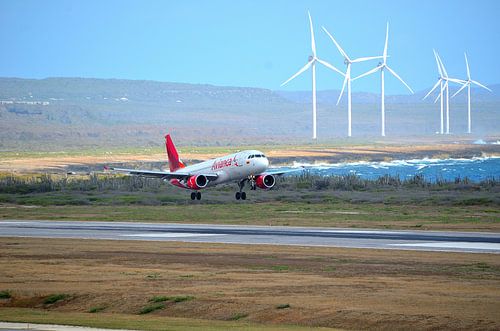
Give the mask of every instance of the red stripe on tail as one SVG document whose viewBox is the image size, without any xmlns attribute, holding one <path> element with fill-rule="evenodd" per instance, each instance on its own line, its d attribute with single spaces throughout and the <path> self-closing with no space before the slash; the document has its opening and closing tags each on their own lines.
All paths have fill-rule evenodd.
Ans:
<svg viewBox="0 0 500 331">
<path fill-rule="evenodd" d="M 178 153 L 174 144 L 173 143 L 169 134 L 165 135 L 166 141 L 166 148 L 169 164 L 170 171 L 173 172 L 181 168 L 185 168 L 185 165 L 180 161 Z"/>
</svg>

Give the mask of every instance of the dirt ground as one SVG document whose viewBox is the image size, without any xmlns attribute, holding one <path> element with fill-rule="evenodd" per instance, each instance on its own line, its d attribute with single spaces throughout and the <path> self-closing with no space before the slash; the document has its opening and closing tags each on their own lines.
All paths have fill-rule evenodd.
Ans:
<svg viewBox="0 0 500 331">
<path fill-rule="evenodd" d="M 284 164 L 289 164 L 294 161 L 317 161 L 334 163 L 341 162 L 366 160 L 377 161 L 385 161 L 395 159 L 405 159 L 431 157 L 439 158 L 456 157 L 464 157 L 469 158 L 474 156 L 491 155 L 500 155 L 500 145 L 472 145 L 468 143 L 451 143 L 431 144 L 422 143 L 406 145 L 380 144 L 370 146 L 356 146 L 336 147 L 316 146 L 292 147 L 282 146 L 275 149 L 271 148 L 263 148 L 273 165 Z M 99 155 L 51 156 L 49 152 L 48 156 L 39 156 L 19 157 L 11 156 L 0 159 L 0 172 L 32 172 L 52 170 L 63 170 L 70 166 L 93 166 L 100 164 L 128 163 L 133 162 L 138 163 L 162 162 L 166 161 L 166 153 L 148 153 L 138 154 L 123 153 Z M 195 153 L 191 152 L 185 153 L 181 152 L 181 156 L 184 161 L 199 160 L 204 160 L 220 156 L 225 153 L 212 152 L 208 153 L 202 151 Z"/>
<path fill-rule="evenodd" d="M 153 296 L 191 296 L 195 298 L 181 302 L 167 301 L 164 308 L 143 316 L 193 317 L 211 320 L 240 320 L 270 324 L 295 324 L 307 326 L 322 326 L 346 329 L 416 330 L 500 330 L 500 261 L 498 255 L 327 248 L 201 244 L 195 243 L 9 238 L 0 238 L 0 291 L 7 290 L 12 293 L 12 299 L 0 299 L 0 307 L 24 307 L 55 311 L 87 312 L 94 307 L 100 307 L 104 313 L 137 314 Z M 52 294 L 69 294 L 67 298 L 53 304 L 44 304 L 45 297 Z"/>
</svg>

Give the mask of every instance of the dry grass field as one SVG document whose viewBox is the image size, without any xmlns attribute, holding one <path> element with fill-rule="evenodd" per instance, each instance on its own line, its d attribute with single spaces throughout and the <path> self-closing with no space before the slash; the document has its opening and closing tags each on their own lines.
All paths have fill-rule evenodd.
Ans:
<svg viewBox="0 0 500 331">
<path fill-rule="evenodd" d="M 497 255 L 351 249 L 328 248 L 229 245 L 165 242 L 103 241 L 51 239 L 0 238 L 0 291 L 7 291 L 11 298 L 0 299 L 0 320 L 61 322 L 110 327 L 128 325 L 138 328 L 155 330 L 214 329 L 228 328 L 253 330 L 277 327 L 289 329 L 291 325 L 310 327 L 333 327 L 342 329 L 419 330 L 499 330 L 500 324 L 500 261 Z"/>
<path fill-rule="evenodd" d="M 289 164 L 295 161 L 318 161 L 335 163 L 340 162 L 361 161 L 385 161 L 395 159 L 429 158 L 468 157 L 487 155 L 500 155 L 500 145 L 474 145 L 468 143 L 421 141 L 404 144 L 385 141 L 369 143 L 363 142 L 339 145 L 332 145 L 320 144 L 316 145 L 240 146 L 232 149 L 228 147 L 179 147 L 179 153 L 184 161 L 203 160 L 213 158 L 240 150 L 247 149 L 259 149 L 266 153 L 273 165 L 284 164 Z M 112 149 L 108 151 L 102 150 L 88 150 L 67 152 L 8 152 L 0 153 L 0 172 L 33 172 L 50 170 L 55 171 L 74 166 L 92 167 L 98 164 L 129 163 L 143 163 L 166 162 L 166 154 L 163 147 L 152 149 L 142 150 L 138 149 L 122 150 Z M 158 146 L 163 146 L 161 141 Z"/>
</svg>

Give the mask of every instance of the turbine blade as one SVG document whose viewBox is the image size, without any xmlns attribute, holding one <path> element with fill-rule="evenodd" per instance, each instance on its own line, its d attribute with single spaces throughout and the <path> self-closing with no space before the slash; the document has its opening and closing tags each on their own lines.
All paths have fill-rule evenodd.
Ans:
<svg viewBox="0 0 500 331">
<path fill-rule="evenodd" d="M 436 102 L 440 99 L 441 95 L 439 92 L 436 98 L 435 97 L 434 103 L 438 103 Z"/>
<path fill-rule="evenodd" d="M 369 71 L 362 74 L 352 79 L 352 81 L 354 81 L 360 78 L 367 76 L 376 72 L 382 68 L 383 66 L 383 64 L 382 64 L 370 70 Z"/>
<path fill-rule="evenodd" d="M 392 74 L 398 79 L 409 89 L 412 94 L 414 94 L 414 92 L 404 80 L 394 71 L 389 67 L 387 65 L 386 67 L 391 73 Z"/>
<path fill-rule="evenodd" d="M 347 55 L 334 38 L 323 25 L 322 27 L 325 32 L 333 42 L 334 43 L 341 54 L 342 55 L 350 62 L 350 58 Z"/>
<path fill-rule="evenodd" d="M 434 54 L 436 62 L 438 69 L 438 70 L 440 77 L 443 77 L 443 75 L 440 64 L 438 58 L 437 52 L 433 49 Z"/>
<path fill-rule="evenodd" d="M 467 87 L 467 85 L 471 83 L 467 82 L 463 84 L 462 87 L 453 94 L 452 97 L 453 98 L 458 94 L 466 87 Z"/>
<path fill-rule="evenodd" d="M 423 100 L 425 100 L 439 85 L 441 81 L 442 80 L 438 80 L 431 90 L 424 96 Z"/>
<path fill-rule="evenodd" d="M 363 57 L 352 60 L 352 63 L 362 62 L 371 60 L 376 59 L 380 59 L 384 57 L 382 56 L 375 56 L 371 57 Z"/>
<path fill-rule="evenodd" d="M 311 47 L 313 55 L 313 57 L 316 57 L 316 50 L 314 34 L 312 19 L 309 10 L 308 12 L 309 20 L 310 24 L 311 40 Z"/>
<path fill-rule="evenodd" d="M 386 33 L 385 44 L 383 54 L 383 61 L 385 65 L 387 57 L 388 41 L 389 26 L 389 22 L 387 22 Z"/>
<path fill-rule="evenodd" d="M 329 63 L 325 61 L 318 58 L 317 57 L 317 61 L 323 65 L 336 72 L 343 76 L 345 76 L 345 74 L 335 67 Z"/>
<path fill-rule="evenodd" d="M 447 78 L 444 80 L 449 81 L 450 81 L 454 83 L 462 84 L 466 83 L 466 81 L 459 79 L 451 78 Z"/>
<path fill-rule="evenodd" d="M 441 66 L 443 74 L 444 74 L 444 77 L 448 77 L 448 75 L 443 62 L 438 53 L 437 52 L 437 57 Z"/>
<path fill-rule="evenodd" d="M 280 86 L 284 86 L 285 85 L 292 80 L 302 73 L 310 67 L 313 61 L 310 61 L 305 65 L 297 72 L 287 80 L 280 85 Z"/>
<path fill-rule="evenodd" d="M 465 52 L 464 53 L 465 58 L 467 73 L 467 77 L 469 81 L 471 80 L 470 73 L 470 72 L 467 56 Z"/>
<path fill-rule="evenodd" d="M 348 77 L 349 77 L 348 72 L 346 72 L 346 73 L 343 84 L 340 94 L 338 98 L 336 106 L 337 105 L 339 104 L 342 97 L 343 93 L 344 92 Z"/>
<path fill-rule="evenodd" d="M 492 92 L 492 90 L 484 85 L 476 81 L 472 80 L 471 79 L 472 84 L 473 82 L 474 84 L 479 86 L 491 92 Z"/>
</svg>

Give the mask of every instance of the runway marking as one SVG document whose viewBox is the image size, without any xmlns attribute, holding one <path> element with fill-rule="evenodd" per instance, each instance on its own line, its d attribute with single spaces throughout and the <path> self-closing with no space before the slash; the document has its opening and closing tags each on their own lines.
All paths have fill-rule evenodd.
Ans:
<svg viewBox="0 0 500 331">
<path fill-rule="evenodd" d="M 120 235 L 123 237 L 137 237 L 156 238 L 172 238 L 191 237 L 212 236 L 223 236 L 226 234 L 209 234 L 187 233 L 178 233 L 171 232 L 167 233 L 156 233 L 136 234 L 132 234 Z"/>
<path fill-rule="evenodd" d="M 500 250 L 500 244 L 494 243 L 485 243 L 463 242 L 441 242 L 437 243 L 431 242 L 433 243 L 415 243 L 393 244 L 389 244 L 389 246 L 413 247 L 436 248 L 448 248 L 469 249 L 493 250 Z"/>
</svg>

